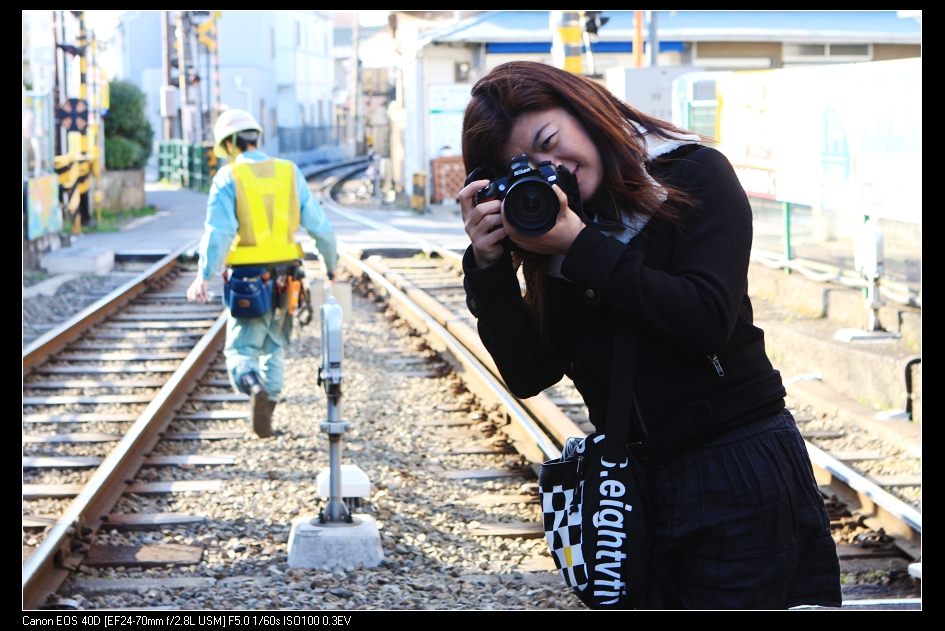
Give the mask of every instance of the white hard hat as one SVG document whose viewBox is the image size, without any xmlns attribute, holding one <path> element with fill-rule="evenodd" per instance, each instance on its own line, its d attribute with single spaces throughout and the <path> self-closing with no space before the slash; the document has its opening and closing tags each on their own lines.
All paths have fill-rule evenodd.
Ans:
<svg viewBox="0 0 945 631">
<path fill-rule="evenodd" d="M 241 131 L 254 130 L 262 134 L 263 130 L 251 113 L 244 110 L 236 109 L 230 109 L 221 113 L 214 127 L 214 153 L 217 157 L 224 158 L 228 157 L 222 146 L 223 141 L 228 138 Z"/>
</svg>

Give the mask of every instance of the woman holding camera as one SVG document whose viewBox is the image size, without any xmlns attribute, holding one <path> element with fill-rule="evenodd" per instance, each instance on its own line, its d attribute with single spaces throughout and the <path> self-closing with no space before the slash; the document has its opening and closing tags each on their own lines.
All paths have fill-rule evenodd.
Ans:
<svg viewBox="0 0 945 631">
<path fill-rule="evenodd" d="M 467 173 L 481 166 L 459 195 L 465 227 L 472 243 L 464 258 L 468 307 L 477 318 L 480 335 L 511 390 L 519 397 L 532 397 L 568 375 L 582 395 L 596 430 L 605 432 L 617 317 L 628 322 L 636 334 L 632 399 L 630 441 L 644 444 L 653 540 L 643 608 L 785 608 L 801 605 L 840 606 L 839 564 L 826 513 L 804 444 L 791 414 L 785 409 L 783 383 L 765 354 L 763 332 L 754 326 L 746 282 L 752 235 L 752 210 L 728 160 L 697 136 L 634 110 L 589 79 L 540 63 L 512 62 L 498 66 L 476 83 L 464 118 L 463 155 Z M 501 175 L 515 181 L 508 162 L 523 153 L 533 164 L 549 161 L 576 176 L 577 195 L 551 184 L 559 203 L 553 227 L 542 235 L 522 236 L 507 216 L 525 211 L 501 196 L 475 203 L 474 196 Z M 568 205 L 568 192 L 581 199 L 577 212 Z M 516 272 L 521 268 L 526 285 L 523 297 Z"/>
</svg>

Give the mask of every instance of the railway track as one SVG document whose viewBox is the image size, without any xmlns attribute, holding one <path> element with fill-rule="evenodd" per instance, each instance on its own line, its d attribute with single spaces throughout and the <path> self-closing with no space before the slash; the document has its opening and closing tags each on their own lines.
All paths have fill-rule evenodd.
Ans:
<svg viewBox="0 0 945 631">
<path fill-rule="evenodd" d="M 229 387 L 221 367 L 222 321 L 219 305 L 215 320 L 180 298 L 196 269 L 175 254 L 160 263 L 160 279 L 129 281 L 133 293 L 101 300 L 112 313 L 95 309 L 31 344 L 24 352 L 24 434 L 44 437 L 24 442 L 24 545 L 31 553 L 24 563 L 23 607 L 297 608 L 353 605 L 362 608 L 582 608 L 560 585 L 541 539 L 534 481 L 536 465 L 557 455 L 564 438 L 591 431 L 579 395 L 567 381 L 526 402 L 505 393 L 465 306 L 456 253 L 412 237 L 399 257 L 372 256 L 352 246 L 342 254 L 346 280 L 357 288 L 355 309 L 346 331 L 346 355 L 351 355 L 353 378 L 344 401 L 362 426 L 346 439 L 346 455 L 369 472 L 376 490 L 362 508 L 380 519 L 387 562 L 379 569 L 336 568 L 331 572 L 290 570 L 285 565 L 286 524 L 292 515 L 315 510 L 320 500 L 310 494 L 315 471 L 326 464 L 327 450 L 319 446 L 316 418 L 323 400 L 314 384 L 318 326 L 300 330 L 289 354 L 299 381 L 287 384 L 286 402 L 275 418 L 283 433 L 265 441 L 245 439 L 245 404 Z M 903 558 L 920 547 L 921 521 L 842 467 L 819 460 L 821 488 L 837 489 L 827 497 L 836 530 L 867 535 L 853 544 L 867 560 Z M 135 595 L 114 599 L 90 585 L 104 574 L 125 580 Z M 53 495 L 28 485 L 71 486 L 72 494 Z M 274 498 L 282 503 L 277 510 L 253 508 Z M 437 581 L 417 580 L 418 570 L 427 570 Z M 155 345 L 145 354 L 138 341 Z M 43 372 L 54 368 L 75 369 L 65 373 Z M 262 596 L 243 598 L 247 589 Z"/>
<path fill-rule="evenodd" d="M 226 317 L 222 303 L 222 279 L 211 282 L 212 302 L 201 305 L 188 303 L 185 292 L 197 269 L 189 254 L 197 244 L 191 243 L 140 272 L 121 272 L 96 279 L 95 288 L 113 287 L 105 296 L 70 296 L 73 303 L 60 310 L 66 321 L 51 327 L 48 317 L 41 325 L 46 329 L 23 349 L 23 607 L 67 608 L 74 604 L 57 596 L 58 588 L 77 567 L 179 563 L 203 554 L 201 550 L 184 546 L 156 549 L 138 545 L 95 547 L 90 538 L 104 527 L 135 530 L 200 523 L 202 515 L 152 512 L 135 505 L 123 512 L 110 513 L 123 499 L 218 490 L 220 480 L 176 479 L 153 471 L 232 465 L 235 457 L 226 454 L 200 455 L 202 442 L 243 438 L 246 410 L 232 410 L 248 398 L 231 390 L 221 355 Z M 337 166 L 310 168 L 307 174 L 329 178 Z M 159 441 L 186 445 L 167 454 L 156 448 Z M 115 277 L 127 281 L 115 288 Z M 197 453 L 186 453 L 194 445 Z"/>
</svg>

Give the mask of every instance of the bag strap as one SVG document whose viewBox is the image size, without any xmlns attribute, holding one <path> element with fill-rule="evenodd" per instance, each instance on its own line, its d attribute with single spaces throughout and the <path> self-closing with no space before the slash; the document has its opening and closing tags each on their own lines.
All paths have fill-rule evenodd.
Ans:
<svg viewBox="0 0 945 631">
<path fill-rule="evenodd" d="M 636 332 L 626 316 L 615 309 L 614 344 L 608 409 L 604 450 L 610 461 L 623 461 L 626 451 L 632 414 L 632 402 L 637 340 Z"/>
</svg>

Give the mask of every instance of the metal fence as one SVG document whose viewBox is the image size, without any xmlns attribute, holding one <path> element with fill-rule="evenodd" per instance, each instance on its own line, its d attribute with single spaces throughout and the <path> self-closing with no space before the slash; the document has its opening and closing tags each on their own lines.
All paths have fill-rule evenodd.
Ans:
<svg viewBox="0 0 945 631">
<path fill-rule="evenodd" d="M 753 248 L 779 255 L 788 259 L 810 261 L 851 272 L 855 272 L 853 236 L 856 228 L 863 224 L 863 217 L 802 205 L 750 197 L 754 218 Z M 892 285 L 899 285 L 915 293 L 921 292 L 921 247 L 922 241 L 921 224 L 883 219 L 876 222 L 883 234 L 883 251 L 885 259 L 885 269 L 882 280 Z"/>
<path fill-rule="evenodd" d="M 324 127 L 305 126 L 301 127 L 278 127 L 279 151 L 281 155 L 314 150 L 320 147 L 328 145 L 333 146 L 339 144 L 339 127 Z"/>
<path fill-rule="evenodd" d="M 211 143 L 195 144 L 186 143 L 178 138 L 159 142 L 158 163 L 159 178 L 170 184 L 195 190 L 209 191 L 211 181 L 216 172 L 218 162 L 212 151 Z"/>
</svg>

